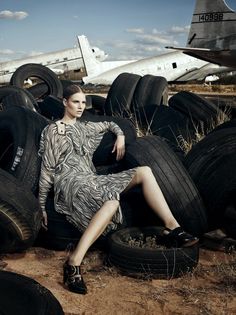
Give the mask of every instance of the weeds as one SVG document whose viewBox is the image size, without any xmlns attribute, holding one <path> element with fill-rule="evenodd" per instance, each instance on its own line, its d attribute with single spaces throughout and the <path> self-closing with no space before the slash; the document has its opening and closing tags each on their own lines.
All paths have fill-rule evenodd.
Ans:
<svg viewBox="0 0 236 315">
<path fill-rule="evenodd" d="M 192 124 L 194 128 L 194 135 L 193 137 L 189 136 L 188 139 L 184 139 L 183 135 L 177 138 L 176 138 L 180 148 L 186 154 L 191 150 L 194 145 L 203 139 L 206 135 L 212 131 L 218 126 L 230 120 L 230 114 L 231 110 L 230 107 L 225 107 L 225 109 L 218 112 L 215 118 L 211 118 L 211 119 L 208 123 L 208 128 L 205 128 L 204 121 L 200 121 L 197 125 L 192 118 Z"/>
</svg>

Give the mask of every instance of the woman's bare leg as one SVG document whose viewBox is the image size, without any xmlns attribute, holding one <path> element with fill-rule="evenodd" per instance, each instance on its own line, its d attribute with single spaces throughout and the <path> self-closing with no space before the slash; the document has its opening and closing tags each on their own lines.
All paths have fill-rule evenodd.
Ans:
<svg viewBox="0 0 236 315">
<path fill-rule="evenodd" d="M 142 166 L 137 168 L 137 172 L 130 183 L 127 187 L 124 192 L 137 185 L 141 184 L 143 193 L 146 201 L 153 210 L 163 221 L 166 227 L 172 230 L 173 229 L 180 226 L 179 225 L 172 213 L 155 178 L 153 174 L 151 169 L 147 166 Z"/>
<path fill-rule="evenodd" d="M 87 228 L 84 232 L 79 241 L 75 249 L 71 255 L 69 259 L 69 264 L 79 266 L 81 263 L 86 253 L 89 248 L 97 239 L 103 232 L 107 226 L 110 222 L 113 216 L 117 210 L 119 205 L 119 201 L 115 200 L 110 200 L 105 202 L 103 206 L 100 209 L 93 217 L 90 222 Z"/>
</svg>

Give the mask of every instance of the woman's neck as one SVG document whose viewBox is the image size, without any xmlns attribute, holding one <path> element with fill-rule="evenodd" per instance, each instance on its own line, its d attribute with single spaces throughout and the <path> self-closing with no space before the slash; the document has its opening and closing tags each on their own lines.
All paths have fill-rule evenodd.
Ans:
<svg viewBox="0 0 236 315">
<path fill-rule="evenodd" d="M 76 120 L 76 117 L 70 117 L 67 115 L 66 115 L 60 120 L 66 124 L 70 124 L 71 125 L 75 124 Z"/>
</svg>

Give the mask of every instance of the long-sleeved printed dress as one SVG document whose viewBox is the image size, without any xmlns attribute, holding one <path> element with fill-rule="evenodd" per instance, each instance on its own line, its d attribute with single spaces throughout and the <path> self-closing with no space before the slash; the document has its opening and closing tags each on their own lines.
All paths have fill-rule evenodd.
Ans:
<svg viewBox="0 0 236 315">
<path fill-rule="evenodd" d="M 100 143 L 104 133 L 109 130 L 118 136 L 124 134 L 119 126 L 113 122 L 89 122 L 77 120 L 75 124 L 71 125 L 62 123 L 53 123 L 45 127 L 41 136 L 39 154 L 42 158 L 40 179 L 39 184 L 39 202 L 42 210 L 45 210 L 45 206 L 48 193 L 53 184 L 54 188 L 54 200 L 55 210 L 66 215 L 67 220 L 73 224 L 82 232 L 85 230 L 93 216 L 107 200 L 119 200 L 121 192 L 125 189 L 132 179 L 137 169 L 126 170 L 115 174 L 103 175 L 97 175 L 92 160 L 93 154 Z M 118 224 L 122 223 L 122 213 L 120 207 L 114 215 L 111 222 L 103 233 L 104 235 L 110 231 L 116 229 Z M 64 132 L 60 132 L 61 125 Z"/>
</svg>

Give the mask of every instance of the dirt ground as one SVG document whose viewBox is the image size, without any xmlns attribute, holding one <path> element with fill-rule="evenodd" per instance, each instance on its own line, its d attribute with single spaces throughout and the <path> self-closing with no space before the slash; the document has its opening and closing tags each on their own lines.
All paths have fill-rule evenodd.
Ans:
<svg viewBox="0 0 236 315">
<path fill-rule="evenodd" d="M 105 257 L 104 253 L 98 250 L 89 250 L 84 261 L 84 277 L 88 287 L 88 294 L 84 296 L 69 292 L 62 284 L 62 266 L 67 256 L 66 251 L 55 251 L 33 246 L 24 253 L 0 255 L 0 269 L 19 273 L 34 279 L 51 291 L 60 302 L 66 315 L 145 315 L 236 315 L 236 250 L 229 254 L 218 250 L 211 250 L 201 247 L 199 264 L 193 272 L 176 279 L 166 280 L 142 280 L 123 275 L 114 267 L 107 267 L 102 263 Z M 216 88 L 204 87 L 204 92 L 211 92 Z M 180 86 L 172 88 L 177 92 Z M 235 89 L 228 91 L 235 94 Z"/>
<path fill-rule="evenodd" d="M 0 268 L 25 275 L 34 279 L 51 291 L 60 302 L 66 315 L 88 315 L 92 314 L 103 315 L 170 315 L 231 315 L 236 314 L 236 252 L 228 253 L 201 248 L 199 264 L 193 273 L 184 275 L 180 278 L 168 280 L 143 280 L 122 275 L 115 267 L 105 267 L 103 261 L 105 256 L 102 251 L 93 249 L 88 252 L 84 262 L 84 277 L 88 287 L 88 294 L 84 296 L 69 292 L 62 285 L 62 266 L 67 256 L 66 251 L 55 251 L 37 247 L 32 247 L 23 253 L 2 255 L 0 259 Z"/>
</svg>

